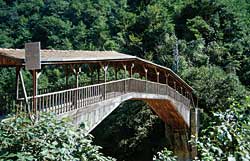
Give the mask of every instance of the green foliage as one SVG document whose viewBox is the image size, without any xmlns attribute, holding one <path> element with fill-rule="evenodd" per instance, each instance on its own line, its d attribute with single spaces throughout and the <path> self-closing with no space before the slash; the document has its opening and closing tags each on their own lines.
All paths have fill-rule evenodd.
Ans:
<svg viewBox="0 0 250 161">
<path fill-rule="evenodd" d="M 208 126 L 201 131 L 201 135 L 197 142 L 200 156 L 201 160 L 205 160 L 209 161 L 218 160 L 227 161 L 229 157 L 233 157 L 237 160 L 250 160 L 250 149 L 249 145 L 250 139 L 250 119 L 249 115 L 250 105 L 250 99 L 248 96 L 244 104 L 242 104 L 235 102 L 230 106 L 230 108 L 223 112 L 215 112 L 212 118 L 208 121 Z"/>
<path fill-rule="evenodd" d="M 224 110 L 228 108 L 228 107 L 231 102 L 228 98 L 233 98 L 237 100 L 240 100 L 245 97 L 246 93 L 245 89 L 240 82 L 237 76 L 233 74 L 226 74 L 223 70 L 218 67 L 212 66 L 213 67 L 208 67 L 202 66 L 204 67 L 196 68 L 190 68 L 184 71 L 182 76 L 186 79 L 187 79 L 189 83 L 195 90 L 197 96 L 200 100 L 199 103 L 200 101 L 199 107 L 202 108 L 208 113 L 220 110 Z"/>
<path fill-rule="evenodd" d="M 204 37 L 208 37 L 209 36 L 211 31 L 210 27 L 202 17 L 198 16 L 196 16 L 196 17 L 192 19 L 188 19 L 187 21 L 187 25 L 189 29 L 192 33 L 196 39 L 200 39 Z"/>
<path fill-rule="evenodd" d="M 114 159 L 108 157 L 104 157 L 99 151 L 100 147 L 92 145 L 91 136 L 86 135 L 84 129 L 77 128 L 72 125 L 65 120 L 56 119 L 54 115 L 43 114 L 38 122 L 34 123 L 23 114 L 11 117 L 1 121 L 0 126 L 0 160 L 73 160 L 78 160 L 87 161 L 91 160 L 96 161 L 109 161 Z"/>
<path fill-rule="evenodd" d="M 153 157 L 153 161 L 177 161 L 177 157 L 173 155 L 172 151 L 170 151 L 165 148 L 165 149 L 160 152 L 158 152 L 156 156 Z"/>
<path fill-rule="evenodd" d="M 150 60 L 167 67 L 173 67 L 173 51 L 177 42 L 180 56 L 179 73 L 194 89 L 199 99 L 199 107 L 204 108 L 207 113 L 208 117 L 213 117 L 210 113 L 218 111 L 225 111 L 231 102 L 228 98 L 233 98 L 240 101 L 247 93 L 245 89 L 249 89 L 250 71 L 250 27 L 250 2 L 243 0 L 153 0 L 148 1 L 134 0 L 59 0 L 34 0 L 12 1 L 0 0 L 0 47 L 9 48 L 23 48 L 25 42 L 34 41 L 41 41 L 42 48 L 94 50 L 115 50 L 134 55 Z M 111 122 L 117 121 L 121 126 L 115 125 L 106 132 L 113 138 L 112 131 L 123 128 L 133 133 L 124 134 L 117 132 L 123 138 L 116 138 L 114 145 L 120 146 L 115 155 L 125 158 L 124 151 L 135 154 L 137 149 L 142 149 L 151 136 L 150 131 L 158 127 L 154 122 L 155 116 L 149 111 L 145 112 L 145 108 L 138 108 L 132 113 L 129 109 L 118 111 L 116 118 L 110 118 Z M 65 87 L 65 74 L 63 68 L 45 67 L 39 80 L 39 88 L 61 89 Z M 5 104 L 6 100 L 3 96 L 8 93 L 14 93 L 15 84 L 15 73 L 13 69 L 0 69 L 0 96 L 1 112 L 7 113 L 11 111 Z M 80 83 L 92 80 L 86 67 L 80 75 Z M 25 84 L 28 90 L 32 86 L 29 72 L 24 72 Z M 70 74 L 69 79 L 70 86 L 74 85 L 75 77 Z M 114 79 L 113 71 L 109 70 L 108 80 Z M 132 116 L 137 121 L 128 123 L 127 118 Z M 143 125 L 145 121 L 144 118 L 151 118 L 147 125 Z M 127 150 L 129 142 L 132 147 Z M 122 78 L 122 73 L 119 73 L 119 78 Z M 101 132 L 97 137 L 103 136 Z M 138 107 L 134 103 L 132 107 Z M 15 98 L 14 94 L 10 98 Z M 144 107 L 140 103 L 138 106 Z"/>
</svg>

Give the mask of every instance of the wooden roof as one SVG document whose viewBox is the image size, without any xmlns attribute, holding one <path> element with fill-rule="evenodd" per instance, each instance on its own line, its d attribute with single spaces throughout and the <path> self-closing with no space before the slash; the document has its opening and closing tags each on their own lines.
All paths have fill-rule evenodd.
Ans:
<svg viewBox="0 0 250 161">
<path fill-rule="evenodd" d="M 50 63 L 53 64 L 56 62 L 63 62 L 82 61 L 93 61 L 112 60 L 124 60 L 136 58 L 133 56 L 124 54 L 116 52 L 117 51 L 92 51 L 72 50 L 41 50 L 41 63 L 44 64 Z M 8 49 L 0 48 L 0 56 L 6 57 L 13 60 L 19 60 L 19 61 L 24 63 L 25 61 L 25 50 L 23 49 Z"/>
<path fill-rule="evenodd" d="M 139 58 L 138 57 L 120 53 L 115 51 L 93 51 L 73 50 L 41 50 L 41 64 L 43 65 L 50 64 L 54 65 L 75 63 L 82 64 L 86 63 L 107 62 L 116 63 L 117 61 L 125 64 L 130 63 L 135 63 L 136 66 L 141 68 L 139 72 L 144 73 L 143 67 L 150 68 L 153 70 L 157 70 L 165 74 L 167 73 L 175 80 L 191 91 L 194 90 L 189 85 L 170 69 L 162 66 L 143 59 Z M 25 49 L 12 49 L 0 48 L 0 66 L 25 66 Z M 156 77 L 154 72 L 151 77 L 153 78 Z"/>
</svg>

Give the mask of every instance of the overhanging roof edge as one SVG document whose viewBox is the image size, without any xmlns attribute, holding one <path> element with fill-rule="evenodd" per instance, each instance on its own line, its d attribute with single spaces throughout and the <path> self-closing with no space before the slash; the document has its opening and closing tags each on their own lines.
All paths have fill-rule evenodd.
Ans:
<svg viewBox="0 0 250 161">
<path fill-rule="evenodd" d="M 189 88 L 193 91 L 195 90 L 189 85 L 187 85 L 189 84 L 185 81 L 173 71 L 169 68 L 159 65 L 150 61 L 137 57 L 135 58 L 138 60 L 152 65 L 163 69 L 166 70 L 172 74 L 176 77 Z"/>
</svg>

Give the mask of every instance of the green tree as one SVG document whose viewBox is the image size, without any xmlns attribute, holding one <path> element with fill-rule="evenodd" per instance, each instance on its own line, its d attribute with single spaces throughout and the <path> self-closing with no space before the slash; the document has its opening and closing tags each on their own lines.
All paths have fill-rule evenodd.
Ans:
<svg viewBox="0 0 250 161">
<path fill-rule="evenodd" d="M 184 71 L 182 75 L 189 83 L 195 90 L 195 93 L 199 99 L 199 107 L 202 108 L 208 113 L 219 110 L 225 110 L 231 102 L 227 99 L 230 98 L 235 98 L 236 100 L 240 100 L 244 98 L 246 94 L 245 88 L 244 87 L 240 82 L 237 76 L 233 74 L 228 74 L 218 67 L 214 66 L 208 67 L 203 66 L 199 68 L 190 68 Z"/>
<path fill-rule="evenodd" d="M 250 160 L 250 149 L 249 145 L 250 137 L 250 120 L 249 116 L 250 102 L 249 96 L 244 104 L 236 102 L 232 103 L 232 105 L 226 111 L 222 112 L 215 112 L 212 117 L 209 121 L 207 127 L 201 131 L 201 135 L 198 139 L 198 147 L 199 151 L 200 159 L 209 161 L 218 160 L 227 161 L 229 157 L 233 157 L 237 160 Z"/>
<path fill-rule="evenodd" d="M 1 141 L 0 146 L 0 160 L 64 160 L 87 161 L 91 160 L 96 161 L 103 160 L 101 161 L 106 161 L 115 160 L 111 158 L 103 156 L 99 151 L 100 147 L 92 145 L 92 141 L 91 136 L 86 135 L 84 129 L 73 127 L 69 122 L 65 120 L 61 120 L 57 119 L 54 115 L 42 114 L 38 122 L 34 123 L 23 114 L 19 115 L 10 117 L 0 122 L 0 137 Z"/>
</svg>

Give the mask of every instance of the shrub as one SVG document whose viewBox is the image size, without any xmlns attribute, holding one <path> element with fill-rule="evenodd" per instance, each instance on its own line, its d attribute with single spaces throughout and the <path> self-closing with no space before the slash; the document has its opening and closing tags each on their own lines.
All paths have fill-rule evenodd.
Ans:
<svg viewBox="0 0 250 161">
<path fill-rule="evenodd" d="M 79 160 L 86 161 L 106 161 L 115 160 L 112 158 L 106 157 L 98 151 L 100 147 L 92 145 L 92 140 L 90 135 L 86 135 L 84 129 L 75 127 L 66 120 L 61 120 L 57 119 L 54 115 L 50 114 L 42 114 L 39 121 L 35 123 L 23 114 L 21 114 L 1 121 L 0 126 L 0 160 L 68 160 L 75 161 Z"/>
</svg>

